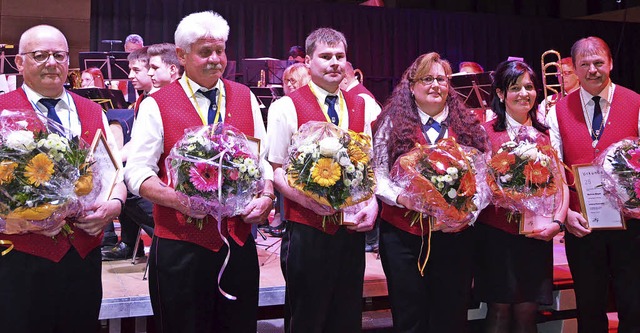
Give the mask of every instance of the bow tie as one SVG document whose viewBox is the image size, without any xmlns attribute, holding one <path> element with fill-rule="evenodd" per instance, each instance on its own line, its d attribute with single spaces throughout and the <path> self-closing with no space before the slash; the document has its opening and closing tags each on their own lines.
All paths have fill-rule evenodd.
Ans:
<svg viewBox="0 0 640 333">
<path fill-rule="evenodd" d="M 441 128 L 441 124 L 436 121 L 432 118 L 428 118 L 430 119 L 423 125 L 422 126 L 423 132 L 425 132 L 425 133 L 431 128 L 432 128 L 438 132 L 440 132 Z"/>
</svg>

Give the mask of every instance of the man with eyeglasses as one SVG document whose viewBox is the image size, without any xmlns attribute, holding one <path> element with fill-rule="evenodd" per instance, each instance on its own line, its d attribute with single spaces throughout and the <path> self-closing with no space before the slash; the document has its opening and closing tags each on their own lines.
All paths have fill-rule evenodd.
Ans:
<svg viewBox="0 0 640 333">
<path fill-rule="evenodd" d="M 74 232 L 70 235 L 60 233 L 60 228 L 46 230 L 42 232 L 13 235 L 0 235 L 0 239 L 7 240 L 13 243 L 15 249 L 0 257 L 0 320 L 3 332 L 95 332 L 98 328 L 98 318 L 102 296 L 100 246 L 103 226 L 119 214 L 126 195 L 126 190 L 121 180 L 116 185 L 109 200 L 92 204 L 86 211 L 79 211 L 76 220 L 68 221 Z M 66 138 L 79 137 L 90 143 L 99 128 L 106 134 L 109 145 L 117 157 L 118 152 L 105 116 L 99 105 L 65 90 L 63 86 L 67 78 L 69 62 L 67 39 L 58 29 L 47 25 L 39 25 L 29 29 L 22 34 L 19 44 L 19 54 L 15 60 L 18 69 L 24 80 L 24 85 L 13 92 L 0 96 L 0 109 L 17 110 L 32 109 L 49 120 L 61 123 Z"/>
</svg>

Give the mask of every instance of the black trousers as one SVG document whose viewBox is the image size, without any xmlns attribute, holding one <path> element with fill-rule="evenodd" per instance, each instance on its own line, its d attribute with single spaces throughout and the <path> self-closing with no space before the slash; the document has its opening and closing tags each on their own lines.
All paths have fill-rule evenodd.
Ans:
<svg viewBox="0 0 640 333">
<path fill-rule="evenodd" d="M 421 237 L 405 232 L 382 220 L 380 226 L 380 254 L 384 271 L 386 276 L 394 328 L 394 332 L 436 333 L 447 332 L 463 333 L 468 331 L 467 318 L 472 282 L 473 234 L 474 230 L 472 227 L 457 233 L 433 232 L 431 236 L 431 250 L 424 276 L 420 275 L 418 268 L 418 259 L 421 252 L 420 262 L 422 263 L 427 252 L 428 236 L 424 235 L 424 245 Z"/>
<path fill-rule="evenodd" d="M 254 240 L 250 235 L 242 248 L 229 237 L 231 252 L 230 258 L 221 280 L 220 285 L 223 291 L 237 297 L 237 300 L 228 300 L 218 289 L 218 276 L 229 249 L 225 246 L 218 252 L 214 252 L 193 243 L 154 237 L 150 253 L 149 280 L 150 295 L 157 331 L 165 333 L 255 333 L 257 328 L 257 320 L 259 273 L 257 254 Z"/>
<path fill-rule="evenodd" d="M 129 246 L 134 247 L 137 236 L 139 227 L 143 228 L 147 234 L 153 237 L 154 223 L 152 212 L 153 208 L 153 204 L 148 200 L 138 196 L 129 195 L 126 199 L 124 209 L 119 216 L 119 220 L 121 224 L 121 240 Z"/>
<path fill-rule="evenodd" d="M 579 239 L 567 232 L 566 237 L 566 253 L 574 283 L 578 316 L 578 329 L 580 333 L 591 332 L 608 332 L 608 320 L 606 314 L 609 286 L 612 281 L 619 321 L 618 333 L 640 332 L 640 220 L 628 220 L 627 225 L 628 230 L 595 230 L 589 235 Z"/>
<path fill-rule="evenodd" d="M 83 260 L 72 247 L 59 263 L 14 250 L 4 256 L 0 256 L 0 331 L 15 333 L 85 333 L 98 332 L 98 319 L 102 297 L 101 266 L 101 255 L 99 247 L 95 249 Z"/>
<path fill-rule="evenodd" d="M 349 233 L 345 228 L 340 228 L 335 235 L 330 235 L 309 226 L 289 221 L 286 232 L 283 237 L 281 251 L 281 265 L 286 284 L 285 305 L 285 332 L 306 333 L 340 333 L 361 332 L 362 322 L 362 302 L 365 262 L 364 245 L 364 233 Z"/>
</svg>

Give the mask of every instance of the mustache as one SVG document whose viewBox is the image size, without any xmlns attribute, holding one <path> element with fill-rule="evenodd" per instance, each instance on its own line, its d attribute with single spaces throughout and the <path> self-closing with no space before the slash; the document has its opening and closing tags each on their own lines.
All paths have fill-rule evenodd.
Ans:
<svg viewBox="0 0 640 333">
<path fill-rule="evenodd" d="M 207 70 L 222 70 L 223 68 L 224 67 L 220 64 L 206 64 L 208 65 L 204 68 Z"/>
</svg>

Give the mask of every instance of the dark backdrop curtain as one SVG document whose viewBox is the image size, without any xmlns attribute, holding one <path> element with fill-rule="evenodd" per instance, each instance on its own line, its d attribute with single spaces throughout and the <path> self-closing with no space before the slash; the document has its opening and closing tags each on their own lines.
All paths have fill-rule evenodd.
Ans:
<svg viewBox="0 0 640 333">
<path fill-rule="evenodd" d="M 436 50 L 455 67 L 462 61 L 477 61 L 487 70 L 492 70 L 500 62 L 510 56 L 522 57 L 540 73 L 540 54 L 549 49 L 556 49 L 564 56 L 569 56 L 569 50 L 574 41 L 582 37 L 593 35 L 601 37 L 610 45 L 614 58 L 613 81 L 637 91 L 640 87 L 640 65 L 638 65 L 640 24 L 577 20 L 568 20 L 487 14 L 451 13 L 418 9 L 394 9 L 337 3 L 317 3 L 282 1 L 205 0 L 92 0 L 91 35 L 91 50 L 108 50 L 108 46 L 99 42 L 104 39 L 123 39 L 130 33 L 137 33 L 143 36 L 147 45 L 162 42 L 173 42 L 173 33 L 181 18 L 195 11 L 213 10 L 221 14 L 230 24 L 230 35 L 227 44 L 228 60 L 258 57 L 286 58 L 289 47 L 293 45 L 304 45 L 305 36 L 315 28 L 328 26 L 343 32 L 348 40 L 347 58 L 364 73 L 366 86 L 383 102 L 405 69 L 420 54 Z"/>
</svg>

